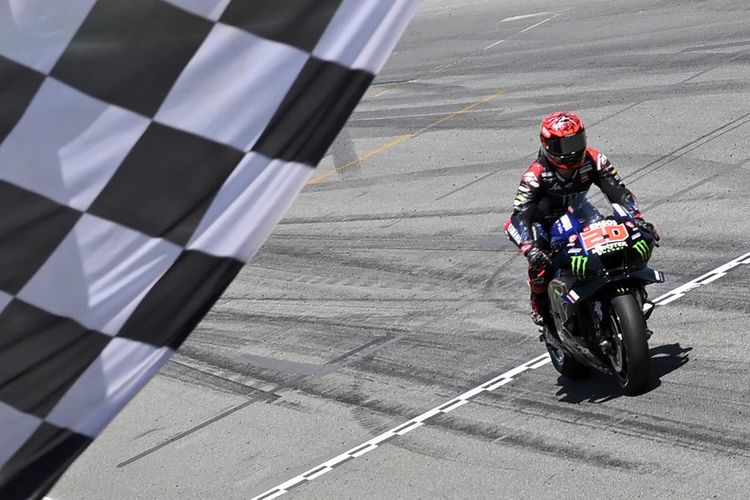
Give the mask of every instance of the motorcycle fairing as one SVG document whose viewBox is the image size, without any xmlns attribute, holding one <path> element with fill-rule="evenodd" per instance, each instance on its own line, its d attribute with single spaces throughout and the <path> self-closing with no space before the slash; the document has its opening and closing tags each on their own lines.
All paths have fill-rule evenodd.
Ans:
<svg viewBox="0 0 750 500">
<path fill-rule="evenodd" d="M 626 274 L 600 277 L 592 281 L 574 287 L 562 298 L 569 304 L 575 304 L 578 302 L 586 300 L 595 294 L 601 289 L 609 284 L 627 281 L 634 282 L 639 286 L 643 286 L 655 283 L 661 283 L 665 281 L 665 277 L 663 273 L 648 267 L 644 267 L 639 269 L 631 271 Z"/>
</svg>

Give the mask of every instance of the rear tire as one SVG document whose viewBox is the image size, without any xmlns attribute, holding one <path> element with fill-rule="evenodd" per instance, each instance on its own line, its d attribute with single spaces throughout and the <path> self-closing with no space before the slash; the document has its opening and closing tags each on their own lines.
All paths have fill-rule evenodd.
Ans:
<svg viewBox="0 0 750 500">
<path fill-rule="evenodd" d="M 637 395 L 645 391 L 650 377 L 650 362 L 646 321 L 641 308 L 633 295 L 628 294 L 615 297 L 611 302 L 612 307 L 610 312 L 613 341 L 613 352 L 610 356 L 612 367 L 619 384 L 627 395 Z"/>
<path fill-rule="evenodd" d="M 558 372 L 565 377 L 576 380 L 585 378 L 589 375 L 590 371 L 589 367 L 581 363 L 571 356 L 563 351 L 554 347 L 550 343 L 545 343 L 553 365 Z"/>
</svg>

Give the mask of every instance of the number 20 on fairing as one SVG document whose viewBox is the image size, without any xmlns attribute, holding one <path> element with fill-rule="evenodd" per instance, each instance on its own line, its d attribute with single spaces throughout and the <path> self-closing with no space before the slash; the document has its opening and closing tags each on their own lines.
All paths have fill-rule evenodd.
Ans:
<svg viewBox="0 0 750 500">
<path fill-rule="evenodd" d="M 628 236 L 627 228 L 622 224 L 616 225 L 607 225 L 589 229 L 589 230 L 581 234 L 582 245 L 586 251 L 588 251 L 602 244 L 624 241 Z"/>
</svg>

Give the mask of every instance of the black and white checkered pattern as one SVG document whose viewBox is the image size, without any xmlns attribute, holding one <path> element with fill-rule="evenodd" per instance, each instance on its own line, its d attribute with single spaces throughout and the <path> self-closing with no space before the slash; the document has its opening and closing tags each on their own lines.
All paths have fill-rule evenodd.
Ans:
<svg viewBox="0 0 750 500">
<path fill-rule="evenodd" d="M 179 346 L 259 246 L 303 186 L 400 36 L 416 6 L 414 0 L 73 0 L 0 2 L 0 457 L 0 499 L 40 497 Z"/>
</svg>

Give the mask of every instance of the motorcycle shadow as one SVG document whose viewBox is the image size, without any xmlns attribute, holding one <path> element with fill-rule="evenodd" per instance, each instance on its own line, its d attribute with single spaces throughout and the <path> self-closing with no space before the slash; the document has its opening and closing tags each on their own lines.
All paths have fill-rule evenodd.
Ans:
<svg viewBox="0 0 750 500">
<path fill-rule="evenodd" d="M 558 383 L 562 388 L 555 394 L 561 397 L 560 402 L 575 403 L 587 402 L 594 403 L 603 403 L 621 397 L 624 393 L 614 377 L 592 370 L 590 376 L 581 380 L 573 380 L 562 376 L 558 376 Z M 686 364 L 689 360 L 689 353 L 693 347 L 683 348 L 679 343 L 656 346 L 650 349 L 651 369 L 651 378 L 644 394 L 650 392 L 661 385 L 661 378 Z"/>
</svg>

